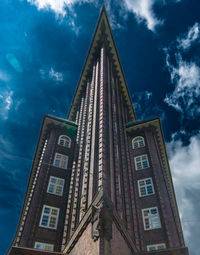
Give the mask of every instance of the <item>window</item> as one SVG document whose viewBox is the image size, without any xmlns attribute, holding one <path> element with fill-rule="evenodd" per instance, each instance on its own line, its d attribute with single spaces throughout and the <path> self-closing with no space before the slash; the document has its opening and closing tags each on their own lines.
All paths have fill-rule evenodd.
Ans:
<svg viewBox="0 0 200 255">
<path fill-rule="evenodd" d="M 62 196 L 63 192 L 64 183 L 64 179 L 59 178 L 52 176 L 50 176 L 47 192 L 53 194 L 60 196 Z"/>
<path fill-rule="evenodd" d="M 68 161 L 68 156 L 66 155 L 61 154 L 57 153 L 56 153 L 54 158 L 54 162 L 53 165 L 60 168 L 67 169 Z"/>
<path fill-rule="evenodd" d="M 147 247 L 147 251 L 152 251 L 159 250 L 167 248 L 166 247 L 165 243 L 161 243 L 159 244 L 148 245 Z"/>
<path fill-rule="evenodd" d="M 144 169 L 149 167 L 148 156 L 146 154 L 139 156 L 135 157 L 135 164 L 136 170 L 139 170 Z"/>
<path fill-rule="evenodd" d="M 132 148 L 134 149 L 138 148 L 143 147 L 145 146 L 145 142 L 143 137 L 142 136 L 139 136 L 135 137 L 132 141 Z"/>
<path fill-rule="evenodd" d="M 41 217 L 40 222 L 39 226 L 40 225 L 41 227 L 52 228 L 50 229 L 55 229 L 57 228 L 57 224 L 59 215 L 59 208 L 52 207 L 45 205 L 44 204 Z"/>
<path fill-rule="evenodd" d="M 34 248 L 47 251 L 53 251 L 54 249 L 54 245 L 46 243 L 36 242 L 35 243 Z"/>
<path fill-rule="evenodd" d="M 141 197 L 151 195 L 155 193 L 154 190 L 152 178 L 146 178 L 148 179 L 144 179 L 138 180 L 138 182 L 139 196 Z"/>
<path fill-rule="evenodd" d="M 61 135 L 60 137 L 59 135 L 58 144 L 59 145 L 69 148 L 71 147 L 71 141 L 70 137 L 69 137 L 65 135 Z"/>
<path fill-rule="evenodd" d="M 161 227 L 160 219 L 157 207 L 155 207 L 151 208 L 143 209 L 142 212 L 144 227 L 145 230 L 149 230 L 159 228 Z"/>
</svg>

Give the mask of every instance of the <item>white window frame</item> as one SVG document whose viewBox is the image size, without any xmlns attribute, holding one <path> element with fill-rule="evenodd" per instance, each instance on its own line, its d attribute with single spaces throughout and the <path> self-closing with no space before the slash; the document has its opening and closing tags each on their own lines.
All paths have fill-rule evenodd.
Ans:
<svg viewBox="0 0 200 255">
<path fill-rule="evenodd" d="M 144 230 L 149 230 L 161 228 L 161 224 L 160 219 L 159 212 L 157 207 L 150 207 L 152 208 L 148 208 L 142 209 L 142 216 L 143 220 Z M 152 214 L 151 211 L 151 210 L 155 210 L 156 208 L 157 212 L 156 214 Z M 149 211 L 150 212 L 148 216 L 145 215 L 145 211 Z M 145 220 L 148 220 L 148 223 L 149 227 L 146 226 Z"/>
<path fill-rule="evenodd" d="M 155 192 L 152 178 L 150 177 L 148 178 L 138 180 L 138 187 L 139 193 L 139 197 L 149 196 L 155 194 Z M 148 187 L 151 186 L 152 188 L 153 193 L 149 194 L 148 193 Z M 143 187 L 145 191 L 145 195 L 142 194 L 142 189 Z M 150 184 L 146 184 L 147 179 L 148 181 L 149 179 L 151 183 Z M 144 185 L 141 185 L 141 182 L 144 182 Z"/>
<path fill-rule="evenodd" d="M 57 153 L 55 153 L 53 165 L 56 167 L 64 169 L 67 169 L 68 163 L 68 156 L 63 154 Z M 58 165 L 57 163 L 58 160 Z"/>
<path fill-rule="evenodd" d="M 136 170 L 140 170 L 144 169 L 149 168 L 149 164 L 148 155 L 146 154 L 142 154 L 144 155 L 141 155 L 134 157 L 135 167 Z M 147 167 L 144 167 L 143 163 L 146 162 L 147 162 Z M 145 160 L 144 158 L 145 156 Z"/>
<path fill-rule="evenodd" d="M 68 148 L 71 148 L 71 138 L 68 136 L 64 135 L 60 135 L 58 141 L 58 145 Z M 63 145 L 62 143 L 63 140 Z"/>
<path fill-rule="evenodd" d="M 143 136 L 136 136 L 138 137 L 134 137 L 132 140 L 132 148 L 135 149 L 145 147 L 145 141 Z M 136 140 L 141 139 L 138 141 Z"/>
<path fill-rule="evenodd" d="M 42 213 L 41 216 L 39 226 L 42 227 L 52 229 L 57 229 L 58 220 L 59 216 L 59 213 L 60 209 L 58 208 L 46 205 L 43 205 Z M 45 225 L 42 225 L 43 216 L 44 218 L 45 216 L 48 217 L 47 223 L 46 227 Z M 54 217 L 55 219 L 55 224 L 54 228 L 53 226 L 50 226 L 51 221 Z M 48 208 L 50 211 L 50 213 L 45 213 L 45 208 Z M 57 214 L 55 215 L 52 214 L 52 210 L 56 210 L 57 212 Z"/>
<path fill-rule="evenodd" d="M 159 250 L 166 249 L 166 244 L 164 243 L 159 243 L 161 244 L 157 244 L 147 245 L 147 251 L 154 251 Z M 158 248 L 161 246 L 162 246 L 162 248 Z"/>
<path fill-rule="evenodd" d="M 52 244 L 40 242 L 35 242 L 34 247 L 35 249 L 47 251 L 54 251 L 54 245 Z M 44 247 L 42 248 L 38 248 L 37 245 L 40 245 Z M 49 250 L 48 248 L 49 246 Z"/>
<path fill-rule="evenodd" d="M 64 179 L 53 176 L 50 176 L 49 181 L 48 187 L 47 189 L 47 193 L 53 194 L 58 196 L 62 196 L 63 194 L 63 192 L 65 181 Z M 61 188 L 61 192 L 59 194 L 57 191 L 58 188 Z M 54 179 L 56 180 L 55 183 L 51 181 Z M 60 181 L 64 182 L 61 184 L 59 184 L 59 180 Z M 51 191 L 51 187 L 53 186 L 53 191 Z"/>
</svg>

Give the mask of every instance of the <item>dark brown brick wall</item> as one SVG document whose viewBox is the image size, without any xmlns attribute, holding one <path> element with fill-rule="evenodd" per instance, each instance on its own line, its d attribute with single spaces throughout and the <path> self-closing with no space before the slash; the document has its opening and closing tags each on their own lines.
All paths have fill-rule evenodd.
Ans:
<svg viewBox="0 0 200 255">
<path fill-rule="evenodd" d="M 51 126 L 48 131 L 47 138 L 48 138 L 48 142 L 41 167 L 37 182 L 31 203 L 29 211 L 25 224 L 24 230 L 22 234 L 20 246 L 34 247 L 35 240 L 36 241 L 54 244 L 54 250 L 58 252 L 61 248 L 61 244 L 63 233 L 64 221 L 68 195 L 69 184 L 71 173 L 72 158 L 74 147 L 74 139 L 73 137 L 71 148 L 65 148 L 61 146 L 57 145 L 58 139 L 61 134 L 65 134 L 64 129 L 55 126 Z M 59 208 L 60 209 L 59 216 L 58 224 L 56 230 L 40 227 L 39 226 L 43 205 L 47 205 Z M 56 177 L 65 179 L 65 184 L 63 192 L 63 196 L 58 196 L 51 194 L 47 193 L 47 189 L 49 181 L 50 176 L 54 176 Z M 58 168 L 53 165 L 54 156 L 56 152 L 67 155 L 69 156 L 68 169 L 64 169 Z"/>
</svg>

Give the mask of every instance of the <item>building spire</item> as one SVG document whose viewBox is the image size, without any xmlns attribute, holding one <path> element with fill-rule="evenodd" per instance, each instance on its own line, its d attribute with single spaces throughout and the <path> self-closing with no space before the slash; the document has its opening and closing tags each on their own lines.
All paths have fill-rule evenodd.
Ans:
<svg viewBox="0 0 200 255">
<path fill-rule="evenodd" d="M 91 75 L 91 68 L 90 68 L 93 63 L 95 56 L 95 54 L 100 45 L 100 41 L 106 43 L 108 46 L 113 59 L 113 62 L 115 66 L 117 75 L 118 75 L 121 88 L 122 88 L 122 93 L 129 110 L 129 115 L 132 121 L 135 119 L 135 115 L 133 107 L 128 89 L 123 70 L 120 61 L 113 35 L 111 29 L 108 17 L 106 11 L 105 5 L 103 3 L 99 17 L 93 37 L 90 46 L 79 80 L 77 86 L 74 97 L 72 101 L 71 107 L 68 114 L 68 119 L 75 120 L 75 117 L 77 105 L 81 92 L 84 88 L 89 75 Z"/>
</svg>

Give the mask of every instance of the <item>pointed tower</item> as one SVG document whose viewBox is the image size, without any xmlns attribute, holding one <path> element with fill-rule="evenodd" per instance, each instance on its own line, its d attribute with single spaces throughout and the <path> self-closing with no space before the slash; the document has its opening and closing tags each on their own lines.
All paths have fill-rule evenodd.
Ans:
<svg viewBox="0 0 200 255">
<path fill-rule="evenodd" d="M 178 255 L 189 255 L 184 242 L 173 186 L 160 122 L 159 118 L 143 121 L 136 121 L 132 104 L 104 6 L 103 6 L 100 16 L 67 119 L 62 119 L 46 115 L 43 122 L 33 165 L 22 212 L 15 238 L 8 254 L 12 255 L 17 254 L 59 254 L 82 255 L 121 255 L 146 254 L 153 250 L 153 254 Z"/>
</svg>

